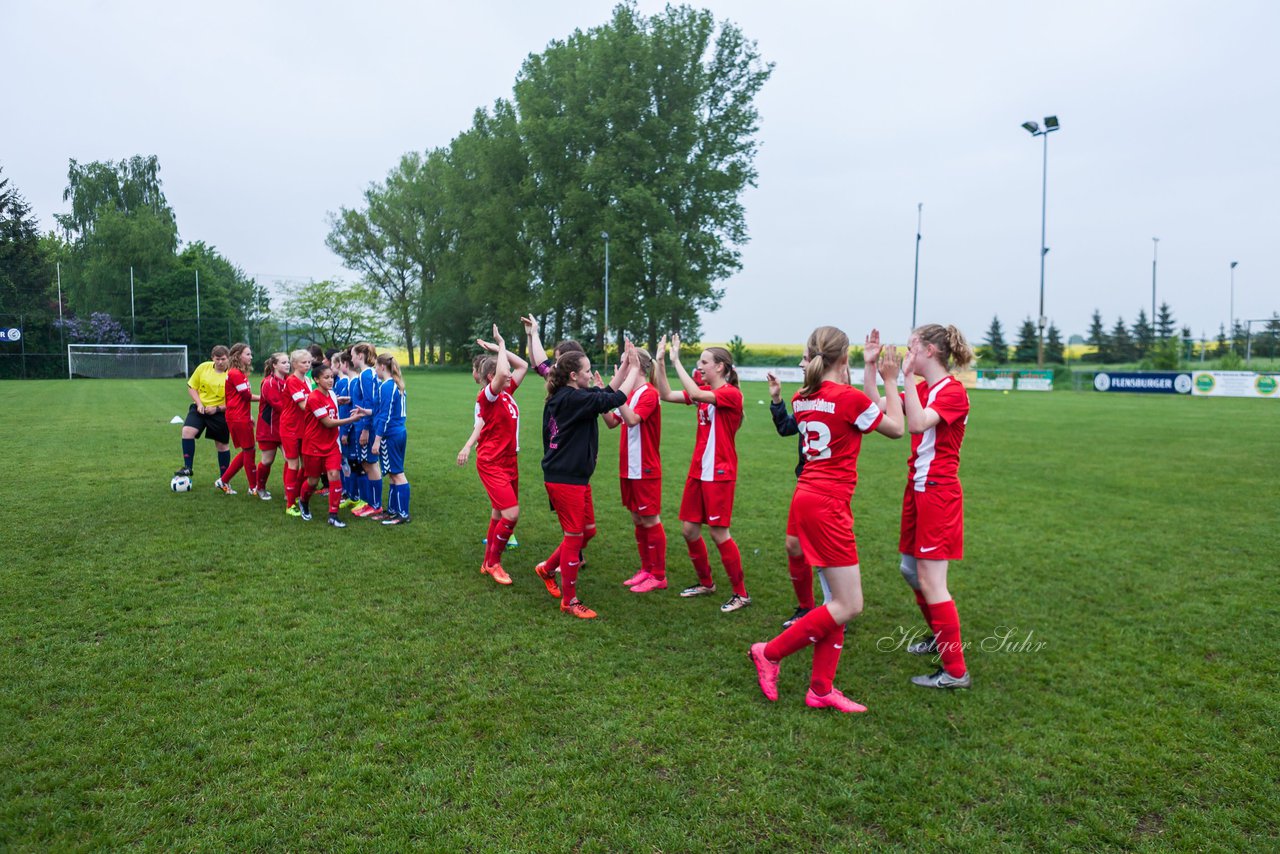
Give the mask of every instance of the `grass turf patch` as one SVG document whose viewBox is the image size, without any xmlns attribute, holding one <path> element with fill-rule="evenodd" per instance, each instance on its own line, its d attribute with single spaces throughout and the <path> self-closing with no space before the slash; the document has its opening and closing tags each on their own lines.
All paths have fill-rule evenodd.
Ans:
<svg viewBox="0 0 1280 854">
<path fill-rule="evenodd" d="M 16 461 L 0 508 L 0 847 L 686 850 L 695 848 L 1217 847 L 1255 849 L 1276 845 L 1278 407 L 1269 401 L 1076 394 L 975 393 L 961 470 L 966 489 L 966 559 L 951 570 L 976 688 L 932 694 L 907 683 L 933 665 L 890 648 L 920 615 L 897 570 L 897 526 L 908 444 L 870 436 L 864 444 L 855 510 L 868 609 L 850 630 L 836 685 L 871 708 L 869 715 L 841 716 L 806 708 L 807 654 L 786 660 L 775 705 L 760 697 L 745 647 L 776 633 L 794 606 L 781 539 L 793 481 L 795 442 L 774 435 L 763 384 L 747 384 L 734 526 L 755 605 L 732 616 L 674 591 L 693 582 L 674 516 L 693 441 L 693 410 L 664 405 L 665 519 L 672 590 L 635 597 L 619 584 L 635 570 L 632 529 L 617 500 L 616 434 L 605 431 L 594 486 L 600 530 L 579 585 L 601 620 L 575 621 L 560 614 L 531 571 L 559 539 L 538 469 L 541 393 L 535 382 L 516 395 L 522 409 L 522 520 L 504 561 L 516 584 L 502 589 L 478 573 L 488 505 L 473 468 L 453 459 L 469 431 L 475 385 L 454 373 L 410 375 L 408 466 L 414 523 L 390 530 L 357 518 L 345 532 L 284 517 L 281 460 L 271 475 L 277 501 L 216 494 L 213 445 L 198 442 L 195 493 L 168 491 L 169 474 L 179 465 L 180 382 L 75 381 L 0 384 L 0 430 L 35 466 Z"/>
</svg>

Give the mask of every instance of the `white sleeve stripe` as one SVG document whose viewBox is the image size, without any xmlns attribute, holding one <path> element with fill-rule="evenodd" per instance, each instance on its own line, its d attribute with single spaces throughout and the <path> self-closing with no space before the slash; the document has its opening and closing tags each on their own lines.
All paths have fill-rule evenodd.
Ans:
<svg viewBox="0 0 1280 854">
<path fill-rule="evenodd" d="M 862 432 L 868 431 L 875 423 L 881 415 L 881 411 L 877 405 L 873 402 L 860 414 L 854 425 Z"/>
<path fill-rule="evenodd" d="M 487 400 L 491 403 L 495 403 L 499 400 L 499 395 L 492 394 L 491 385 L 486 384 L 484 388 L 484 393 Z"/>
<path fill-rule="evenodd" d="M 314 410 L 313 415 L 318 418 L 328 415 L 328 408 L 321 408 Z"/>
<path fill-rule="evenodd" d="M 296 401 L 301 400 L 306 396 L 304 391 L 298 391 L 292 395 L 292 399 Z"/>
<path fill-rule="evenodd" d="M 250 385 L 247 383 L 243 383 L 235 386 L 235 391 L 243 391 L 249 389 Z"/>
</svg>

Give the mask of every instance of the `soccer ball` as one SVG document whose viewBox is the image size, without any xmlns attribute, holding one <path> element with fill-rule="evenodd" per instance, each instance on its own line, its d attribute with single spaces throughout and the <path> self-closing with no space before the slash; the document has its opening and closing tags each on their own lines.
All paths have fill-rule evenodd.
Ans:
<svg viewBox="0 0 1280 854">
<path fill-rule="evenodd" d="M 171 490 L 174 492 L 190 492 L 192 488 L 192 483 L 190 478 L 184 475 L 177 475 L 172 478 L 171 483 Z"/>
</svg>

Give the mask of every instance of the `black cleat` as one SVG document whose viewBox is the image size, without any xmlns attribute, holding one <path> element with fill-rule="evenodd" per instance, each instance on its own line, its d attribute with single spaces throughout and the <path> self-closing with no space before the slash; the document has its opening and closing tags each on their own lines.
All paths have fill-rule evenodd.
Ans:
<svg viewBox="0 0 1280 854">
<path fill-rule="evenodd" d="M 793 615 L 782 623 L 783 629 L 788 628 L 807 614 L 811 609 L 801 607 L 797 607 Z"/>
<path fill-rule="evenodd" d="M 346 528 L 347 524 L 341 520 L 337 514 L 330 514 L 327 521 L 327 525 L 337 528 Z"/>
<path fill-rule="evenodd" d="M 303 521 L 311 521 L 313 517 L 309 508 L 309 502 L 305 501 L 299 500 L 297 504 L 300 512 L 300 516 Z"/>
</svg>

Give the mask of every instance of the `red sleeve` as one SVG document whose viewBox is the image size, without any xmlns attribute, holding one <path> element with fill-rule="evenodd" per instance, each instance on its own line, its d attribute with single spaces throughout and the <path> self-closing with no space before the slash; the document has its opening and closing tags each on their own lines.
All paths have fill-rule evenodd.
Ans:
<svg viewBox="0 0 1280 854">
<path fill-rule="evenodd" d="M 847 393 L 851 401 L 850 418 L 856 429 L 863 433 L 868 433 L 874 430 L 882 420 L 884 416 L 877 403 L 868 398 L 861 390 L 854 388 L 849 388 Z"/>
<path fill-rule="evenodd" d="M 228 396 L 234 394 L 240 397 L 246 402 L 250 402 L 252 397 L 252 388 L 243 372 L 237 369 L 232 369 L 228 371 L 227 392 Z"/>
<path fill-rule="evenodd" d="M 329 415 L 329 410 L 330 400 L 329 395 L 317 388 L 308 394 L 306 401 L 306 410 L 309 415 L 318 419 Z"/>
<path fill-rule="evenodd" d="M 260 385 L 260 398 L 266 402 L 271 408 L 278 410 L 282 408 L 284 401 L 277 381 L 272 377 L 264 377 Z"/>
<path fill-rule="evenodd" d="M 485 384 L 481 389 L 476 400 L 476 417 L 482 418 L 487 420 L 488 413 L 496 401 L 490 401 L 488 395 L 491 390 L 489 385 Z"/>
<path fill-rule="evenodd" d="M 730 384 L 726 384 L 714 391 L 715 397 L 715 404 L 720 410 L 741 412 L 743 408 L 743 395 L 739 388 Z"/>
<path fill-rule="evenodd" d="M 963 420 L 969 411 L 969 401 L 966 393 L 960 382 L 950 379 L 939 392 L 933 403 L 926 407 L 937 412 L 941 420 L 950 425 Z"/>
<path fill-rule="evenodd" d="M 659 397 L 656 389 L 650 388 L 646 388 L 637 401 L 635 406 L 632 408 L 635 413 L 642 421 L 646 419 L 656 411 L 659 407 Z"/>
</svg>

